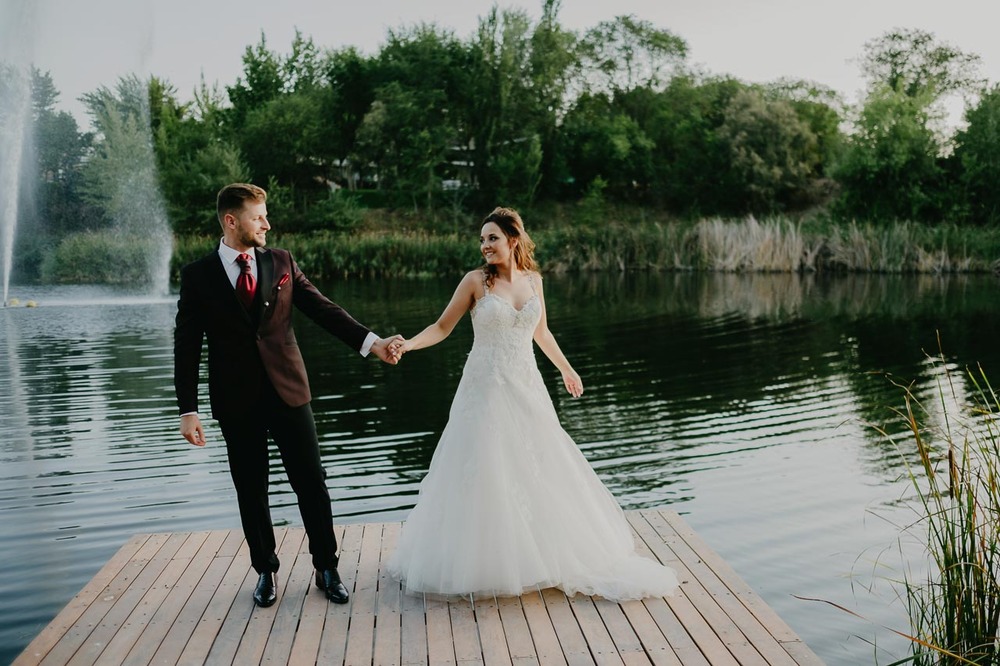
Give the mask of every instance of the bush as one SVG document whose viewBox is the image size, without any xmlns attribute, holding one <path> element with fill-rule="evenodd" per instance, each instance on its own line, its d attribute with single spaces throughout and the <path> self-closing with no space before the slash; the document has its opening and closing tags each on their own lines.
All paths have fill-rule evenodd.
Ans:
<svg viewBox="0 0 1000 666">
<path fill-rule="evenodd" d="M 117 284 L 143 286 L 150 285 L 155 278 L 157 265 L 164 250 L 158 238 L 146 235 L 126 234 L 116 230 L 104 230 L 77 233 L 64 237 L 42 262 L 41 281 L 49 283 Z"/>
</svg>

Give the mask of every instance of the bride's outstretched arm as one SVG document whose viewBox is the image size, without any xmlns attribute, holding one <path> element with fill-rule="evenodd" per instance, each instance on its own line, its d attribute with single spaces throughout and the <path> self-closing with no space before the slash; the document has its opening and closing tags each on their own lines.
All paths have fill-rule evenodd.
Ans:
<svg viewBox="0 0 1000 666">
<path fill-rule="evenodd" d="M 582 395 L 584 389 L 581 378 L 572 367 L 566 358 L 548 327 L 541 277 L 536 275 L 537 291 L 542 310 L 540 320 L 535 330 L 533 338 L 543 352 L 549 359 L 561 372 L 565 387 L 569 393 L 575 397 Z"/>
<path fill-rule="evenodd" d="M 402 353 L 431 346 L 440 342 L 448 337 L 460 319 L 474 304 L 477 285 L 481 282 L 482 276 L 481 271 L 474 271 L 467 274 L 461 281 L 447 306 L 440 316 L 437 321 L 427 327 L 417 335 L 405 341 L 399 349 Z"/>
</svg>

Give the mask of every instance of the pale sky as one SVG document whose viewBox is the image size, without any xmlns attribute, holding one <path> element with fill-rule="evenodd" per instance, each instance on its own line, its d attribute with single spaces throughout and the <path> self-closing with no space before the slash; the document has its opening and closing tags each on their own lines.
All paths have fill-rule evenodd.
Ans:
<svg viewBox="0 0 1000 666">
<path fill-rule="evenodd" d="M 173 82 L 183 101 L 190 100 L 202 74 L 208 83 L 232 84 L 241 73 L 241 56 L 247 45 L 256 44 L 263 30 L 272 50 L 286 55 L 297 27 L 323 49 L 353 45 L 367 53 L 375 53 L 389 29 L 431 21 L 465 39 L 474 32 L 478 19 L 493 6 L 523 8 L 536 20 L 542 1 L 497 3 L 487 0 L 375 0 L 348 2 L 341 0 L 165 0 L 0 0 L 0 59 L 29 60 L 50 73 L 61 95 L 60 107 L 73 113 L 85 128 L 88 123 L 76 98 L 100 85 L 113 85 L 119 76 L 131 73 L 154 74 Z M 632 14 L 683 37 L 690 47 L 688 62 L 715 74 L 729 74 L 749 82 L 763 82 L 785 77 L 815 81 L 840 91 L 848 100 L 856 100 L 862 85 L 856 62 L 864 43 L 897 26 L 931 31 L 940 40 L 983 58 L 981 73 L 992 82 L 1000 82 L 1000 40 L 997 33 L 1000 3 L 990 0 L 565 0 L 559 15 L 563 26 L 578 32 L 621 14 Z"/>
</svg>

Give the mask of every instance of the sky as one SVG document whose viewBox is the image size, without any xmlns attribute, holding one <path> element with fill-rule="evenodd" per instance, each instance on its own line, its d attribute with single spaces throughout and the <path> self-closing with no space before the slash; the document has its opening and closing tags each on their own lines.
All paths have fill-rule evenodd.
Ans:
<svg viewBox="0 0 1000 666">
<path fill-rule="evenodd" d="M 245 0 L 241 3 L 223 0 L 0 0 L 0 60 L 28 60 L 50 74 L 61 95 L 58 108 L 72 112 L 84 128 L 89 124 L 77 98 L 101 85 L 113 86 L 119 77 L 133 73 L 163 77 L 175 86 L 182 101 L 190 100 L 202 76 L 208 84 L 230 85 L 241 75 L 241 56 L 248 45 L 257 44 L 263 31 L 272 50 L 287 55 L 296 28 L 322 48 L 356 47 L 366 53 L 376 53 L 388 30 L 428 22 L 453 31 L 460 39 L 472 36 L 478 21 L 493 5 L 522 9 L 537 20 L 542 0 L 503 2 L 488 0 Z M 608 0 L 563 0 L 559 17 L 563 27 L 581 32 L 617 15 L 630 14 L 676 34 L 689 44 L 688 62 L 712 74 L 727 74 L 749 82 L 765 82 L 784 77 L 810 80 L 833 88 L 850 101 L 857 101 L 864 86 L 857 64 L 865 43 L 896 27 L 923 29 L 955 47 L 982 56 L 981 74 L 992 82 L 1000 81 L 1000 39 L 996 36 L 1000 7 L 996 0 Z"/>
</svg>

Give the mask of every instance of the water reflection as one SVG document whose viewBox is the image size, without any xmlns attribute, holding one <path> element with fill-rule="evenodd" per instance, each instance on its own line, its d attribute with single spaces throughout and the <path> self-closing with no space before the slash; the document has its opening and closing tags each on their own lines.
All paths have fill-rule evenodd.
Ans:
<svg viewBox="0 0 1000 666">
<path fill-rule="evenodd" d="M 872 649 L 852 634 L 872 638 L 876 631 L 840 613 L 794 600 L 791 594 L 830 598 L 891 626 L 906 626 L 898 605 L 852 593 L 850 576 L 893 539 L 894 530 L 868 510 L 906 511 L 897 449 L 868 424 L 879 424 L 905 444 L 902 424 L 888 408 L 902 406 L 902 395 L 891 379 L 907 384 L 931 406 L 945 368 L 951 369 L 960 404 L 974 392 L 962 369 L 981 362 L 988 374 L 1000 358 L 994 344 L 1000 317 L 991 307 L 997 282 L 993 277 L 617 274 L 548 277 L 546 289 L 550 325 L 588 387 L 579 401 L 562 393 L 558 373 L 537 353 L 564 425 L 626 508 L 668 505 L 678 510 L 829 664 L 871 663 Z M 209 447 L 191 448 L 178 436 L 172 386 L 173 299 L 143 300 L 107 290 L 60 288 L 17 294 L 38 301 L 41 307 L 0 310 L 0 464 L 0 587 L 7 592 L 0 625 L 0 657 L 12 658 L 132 533 L 239 527 L 220 432 L 208 421 Z M 305 320 L 296 324 L 313 387 L 317 426 L 340 521 L 401 519 L 412 504 L 447 414 L 473 334 L 467 317 L 445 343 L 407 357 L 397 369 L 361 358 Z M 435 319 L 454 289 L 454 281 L 329 282 L 324 289 L 377 332 L 413 334 Z M 298 524 L 297 506 L 274 454 L 273 499 L 275 521 Z M 939 332 L 946 352 L 945 365 L 928 362 Z M 904 654 L 900 641 L 878 635 L 884 654 Z"/>
</svg>

